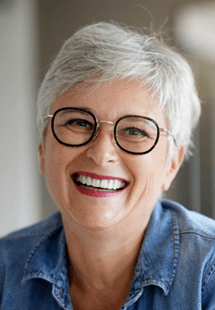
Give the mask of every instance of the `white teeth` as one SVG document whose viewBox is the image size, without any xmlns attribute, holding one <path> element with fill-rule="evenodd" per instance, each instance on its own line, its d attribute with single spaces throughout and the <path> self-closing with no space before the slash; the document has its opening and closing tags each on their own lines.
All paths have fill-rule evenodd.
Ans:
<svg viewBox="0 0 215 310">
<path fill-rule="evenodd" d="M 102 179 L 100 183 L 100 187 L 103 188 L 107 188 L 108 184 L 108 181 L 106 179 Z"/>
<path fill-rule="evenodd" d="M 89 186 L 92 186 L 98 188 L 110 189 L 114 190 L 122 188 L 125 186 L 125 182 L 120 180 L 116 180 L 98 179 L 91 178 L 91 177 L 80 174 L 79 174 L 76 179 L 78 181 Z"/>
<path fill-rule="evenodd" d="M 98 179 L 94 179 L 93 177 L 92 182 L 92 186 L 95 187 L 100 187 L 100 180 Z"/>
<path fill-rule="evenodd" d="M 86 182 L 87 185 L 90 186 L 92 185 L 92 178 L 88 176 Z"/>
<path fill-rule="evenodd" d="M 113 187 L 113 180 L 109 180 L 108 183 L 107 189 L 108 187 L 108 189 L 112 189 Z"/>
<path fill-rule="evenodd" d="M 120 187 L 119 185 L 119 181 L 118 180 L 114 180 L 113 183 L 113 188 L 116 189 Z"/>
<path fill-rule="evenodd" d="M 80 175 L 80 182 L 84 184 L 88 183 L 85 181 L 87 181 L 87 177 L 84 175 Z"/>
</svg>

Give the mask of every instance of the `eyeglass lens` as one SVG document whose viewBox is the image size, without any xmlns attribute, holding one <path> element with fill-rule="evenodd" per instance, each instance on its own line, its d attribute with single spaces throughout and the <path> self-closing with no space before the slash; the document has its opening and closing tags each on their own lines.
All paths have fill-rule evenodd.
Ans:
<svg viewBox="0 0 215 310">
<path fill-rule="evenodd" d="M 149 151 L 157 141 L 159 133 L 158 127 L 153 120 L 139 116 L 125 116 L 117 121 L 114 130 L 116 142 L 122 149 L 131 153 L 143 153 Z M 96 129 L 96 120 L 91 113 L 81 110 L 63 109 L 56 112 L 53 119 L 52 129 L 55 136 L 59 142 L 69 146 L 80 146 L 88 143 L 94 136 Z"/>
</svg>

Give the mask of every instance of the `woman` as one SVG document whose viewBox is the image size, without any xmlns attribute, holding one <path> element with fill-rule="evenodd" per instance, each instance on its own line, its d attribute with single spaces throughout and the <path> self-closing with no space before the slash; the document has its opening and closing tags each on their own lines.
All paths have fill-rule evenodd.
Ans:
<svg viewBox="0 0 215 310">
<path fill-rule="evenodd" d="M 163 191 L 168 189 L 183 161 L 190 153 L 192 131 L 199 119 L 200 105 L 190 67 L 184 59 L 156 37 L 139 33 L 108 23 L 100 23 L 83 28 L 75 33 L 63 46 L 45 77 L 38 96 L 38 115 L 40 171 L 45 175 L 49 191 L 60 212 L 39 223 L 4 237 L 1 241 L 0 275 L 1 297 L 1 309 L 88 309 L 126 309 L 130 310 L 139 309 L 214 309 L 215 305 L 215 225 L 214 221 L 194 212 L 189 211 L 173 201 L 159 200 Z"/>
</svg>

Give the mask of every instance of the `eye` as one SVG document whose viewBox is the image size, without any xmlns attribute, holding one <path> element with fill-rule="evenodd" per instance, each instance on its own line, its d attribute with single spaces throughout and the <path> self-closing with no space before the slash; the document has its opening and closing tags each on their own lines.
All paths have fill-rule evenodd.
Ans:
<svg viewBox="0 0 215 310">
<path fill-rule="evenodd" d="M 125 128 L 122 130 L 121 131 L 121 135 L 133 137 L 146 137 L 148 136 L 146 132 L 140 129 L 140 128 L 131 127 L 129 128 Z"/>
<path fill-rule="evenodd" d="M 71 126 L 81 127 L 87 129 L 92 130 L 94 126 L 93 125 L 93 124 L 86 120 L 82 119 L 69 119 L 65 124 L 66 127 L 68 125 Z"/>
</svg>

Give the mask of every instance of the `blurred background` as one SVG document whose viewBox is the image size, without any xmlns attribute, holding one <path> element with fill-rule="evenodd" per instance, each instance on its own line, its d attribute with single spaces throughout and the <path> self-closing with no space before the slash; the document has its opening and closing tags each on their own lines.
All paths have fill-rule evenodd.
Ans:
<svg viewBox="0 0 215 310">
<path fill-rule="evenodd" d="M 71 36 L 73 32 L 82 26 L 100 21 L 118 21 L 129 26 L 148 27 L 152 26 L 154 30 L 161 31 L 169 44 L 177 47 L 178 51 L 184 54 L 193 68 L 200 97 L 202 101 L 202 115 L 200 125 L 195 134 L 196 148 L 193 156 L 188 163 L 184 164 L 166 197 L 178 201 L 191 210 L 195 210 L 215 219 L 215 81 L 215 1 L 171 0 L 70 0 L 0 0 L 0 146 L 0 235 L 43 219 L 57 210 L 48 193 L 43 176 L 39 172 L 37 151 L 36 110 L 36 97 L 39 86 L 50 63 L 58 52 L 64 41 Z"/>
</svg>

